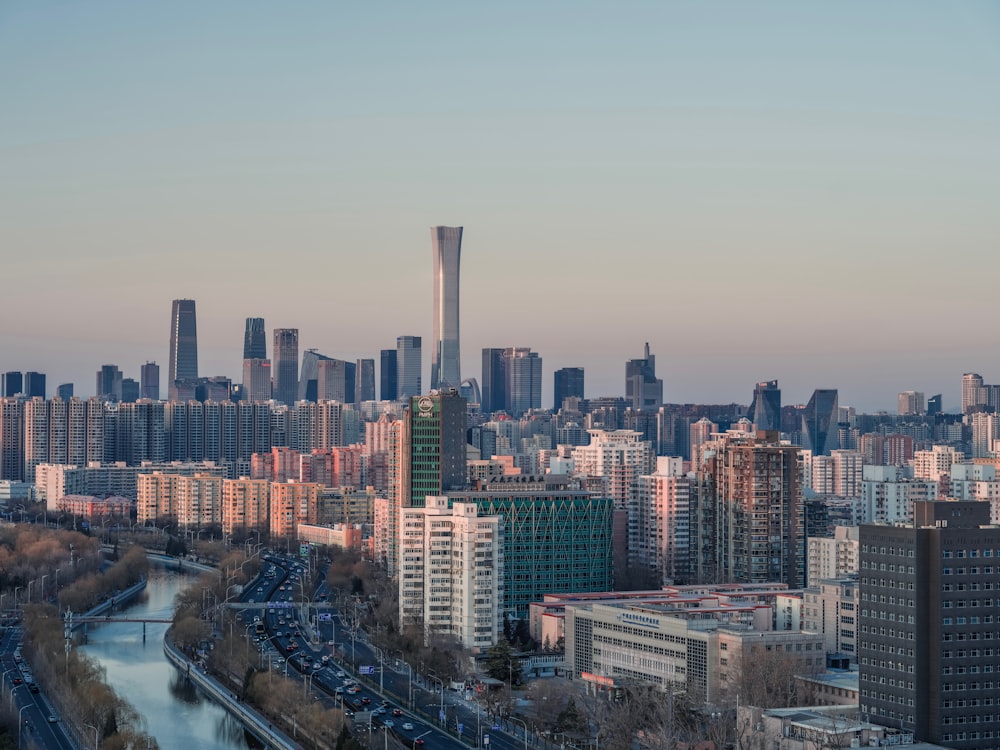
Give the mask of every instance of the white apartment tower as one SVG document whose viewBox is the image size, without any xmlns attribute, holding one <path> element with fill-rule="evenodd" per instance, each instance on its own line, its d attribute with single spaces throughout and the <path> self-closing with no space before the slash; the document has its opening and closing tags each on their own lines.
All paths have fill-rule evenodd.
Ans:
<svg viewBox="0 0 1000 750">
<path fill-rule="evenodd" d="M 426 496 L 424 507 L 404 507 L 400 509 L 400 540 L 401 568 L 398 578 L 401 627 L 413 622 L 422 623 L 426 641 L 433 631 L 456 636 L 464 647 L 481 652 L 496 644 L 502 628 L 503 572 L 503 529 L 499 516 L 477 516 L 478 504 L 457 502 L 449 509 L 447 496 Z"/>
<path fill-rule="evenodd" d="M 634 488 L 634 500 L 636 523 L 634 531 L 630 528 L 630 562 L 652 570 L 664 586 L 680 579 L 686 580 L 689 573 L 689 507 L 691 487 L 689 479 L 683 473 L 683 459 L 679 457 L 656 457 L 656 471 L 652 474 L 639 476 Z"/>
</svg>

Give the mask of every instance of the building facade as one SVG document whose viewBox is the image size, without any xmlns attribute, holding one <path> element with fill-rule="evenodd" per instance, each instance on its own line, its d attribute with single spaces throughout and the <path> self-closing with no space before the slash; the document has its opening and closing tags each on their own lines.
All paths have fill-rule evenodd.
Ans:
<svg viewBox="0 0 1000 750">
<path fill-rule="evenodd" d="M 436 226 L 431 228 L 433 259 L 433 342 L 431 368 L 431 389 L 452 388 L 458 389 L 462 382 L 460 372 L 460 297 L 459 292 L 461 247 L 463 227 Z"/>
</svg>

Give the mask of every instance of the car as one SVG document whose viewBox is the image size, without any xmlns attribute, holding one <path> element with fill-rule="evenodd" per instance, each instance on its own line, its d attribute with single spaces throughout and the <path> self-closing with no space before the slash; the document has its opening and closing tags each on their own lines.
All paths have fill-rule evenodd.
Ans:
<svg viewBox="0 0 1000 750">
<path fill-rule="evenodd" d="M 390 703 L 388 699 L 383 699 L 380 701 L 380 705 L 383 706 L 388 706 Z"/>
<path fill-rule="evenodd" d="M 23 684 L 23 679 L 19 677 L 15 677 L 13 680 L 13 684 L 15 685 L 19 685 Z"/>
<path fill-rule="evenodd" d="M 32 682 L 28 684 L 28 688 L 31 693 L 39 693 L 40 691 L 39 687 L 33 682 Z"/>
<path fill-rule="evenodd" d="M 414 726 L 411 722 L 404 722 L 401 726 L 402 730 L 409 731 L 413 730 Z"/>
<path fill-rule="evenodd" d="M 59 720 L 57 716 L 51 713 L 48 717 L 48 722 L 51 723 L 57 723 Z"/>
<path fill-rule="evenodd" d="M 396 717 L 399 717 L 403 715 L 403 714 L 402 710 L 398 708 L 394 708 L 392 711 L 392 715 Z"/>
<path fill-rule="evenodd" d="M 339 686 L 335 688 L 335 694 L 343 694 L 344 692 L 344 688 L 340 686 Z"/>
<path fill-rule="evenodd" d="M 394 727 L 394 723 L 392 719 L 386 719 L 383 721 L 383 725 L 387 728 L 392 728 Z"/>
<path fill-rule="evenodd" d="M 418 737 L 413 740 L 413 745 L 414 747 L 419 746 L 423 746 L 425 743 L 424 739 Z"/>
<path fill-rule="evenodd" d="M 353 699 L 355 700 L 350 701 L 350 704 L 356 709 L 360 709 L 364 706 L 361 700 Z"/>
<path fill-rule="evenodd" d="M 336 678 L 342 679 L 346 678 L 346 673 L 342 670 L 338 670 L 336 674 Z"/>
<path fill-rule="evenodd" d="M 371 699 L 366 696 L 361 698 L 362 703 L 366 705 L 371 703 Z"/>
</svg>

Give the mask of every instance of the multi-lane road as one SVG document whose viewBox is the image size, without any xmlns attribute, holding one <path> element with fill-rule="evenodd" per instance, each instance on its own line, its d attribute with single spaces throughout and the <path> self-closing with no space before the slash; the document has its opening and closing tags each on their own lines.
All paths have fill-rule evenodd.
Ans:
<svg viewBox="0 0 1000 750">
<path fill-rule="evenodd" d="M 259 642 L 263 663 L 306 682 L 329 705 L 341 706 L 353 719 L 355 730 L 390 733 L 401 744 L 420 749 L 465 750 L 474 746 L 488 750 L 519 750 L 526 745 L 523 736 L 515 738 L 492 726 L 479 708 L 439 683 L 410 682 L 410 674 L 392 669 L 398 662 L 381 663 L 379 651 L 368 643 L 362 631 L 353 631 L 327 601 L 329 593 L 322 582 L 313 590 L 304 563 L 290 557 L 267 555 L 261 574 L 244 589 L 239 599 L 247 607 L 242 614 L 246 634 Z"/>
</svg>

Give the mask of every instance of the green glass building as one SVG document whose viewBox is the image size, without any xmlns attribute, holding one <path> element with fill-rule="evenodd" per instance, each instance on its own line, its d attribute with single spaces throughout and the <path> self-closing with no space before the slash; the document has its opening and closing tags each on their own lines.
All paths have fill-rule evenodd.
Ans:
<svg viewBox="0 0 1000 750">
<path fill-rule="evenodd" d="M 612 526 L 613 504 L 612 499 L 597 497 L 583 491 L 516 491 L 499 490 L 447 493 L 450 501 L 476 502 L 481 516 L 498 515 L 504 527 L 504 595 L 503 610 L 518 619 L 527 618 L 529 603 L 541 600 L 546 593 L 608 591 L 613 587 L 612 544 Z"/>
</svg>

